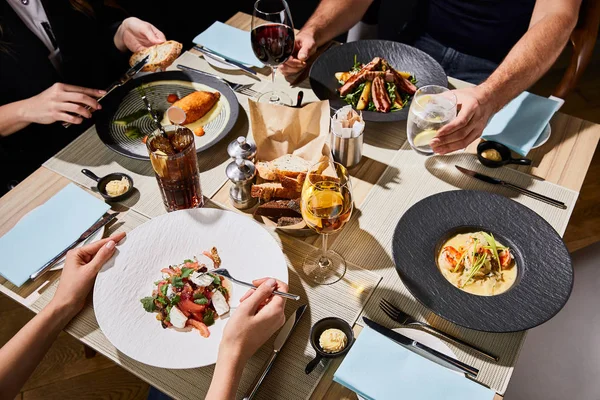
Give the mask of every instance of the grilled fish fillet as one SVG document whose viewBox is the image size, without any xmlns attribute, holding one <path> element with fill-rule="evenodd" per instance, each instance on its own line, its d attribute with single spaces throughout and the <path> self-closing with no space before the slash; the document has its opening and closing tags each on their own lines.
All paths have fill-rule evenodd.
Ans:
<svg viewBox="0 0 600 400">
<path fill-rule="evenodd" d="M 196 91 L 173 103 L 173 106 L 181 108 L 186 113 L 186 119 L 183 123 L 183 125 L 192 123 L 203 117 L 208 111 L 210 111 L 220 98 L 220 92 Z"/>
</svg>

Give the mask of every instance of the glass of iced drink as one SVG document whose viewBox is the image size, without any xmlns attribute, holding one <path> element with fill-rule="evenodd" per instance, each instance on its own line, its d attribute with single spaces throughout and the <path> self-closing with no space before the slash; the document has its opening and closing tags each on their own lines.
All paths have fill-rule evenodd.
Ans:
<svg viewBox="0 0 600 400">
<path fill-rule="evenodd" d="M 184 209 L 202 207 L 204 202 L 201 190 L 199 172 L 197 162 L 196 148 L 192 131 L 185 127 L 176 125 L 164 126 L 166 138 L 158 131 L 148 137 L 146 144 L 148 149 L 150 158 L 165 206 L 168 212 Z"/>
<path fill-rule="evenodd" d="M 419 153 L 425 155 L 432 155 L 433 151 L 429 143 L 437 134 L 439 129 L 446 125 L 456 117 L 457 111 L 456 105 L 457 101 L 456 96 L 445 87 L 434 85 L 428 85 L 418 89 L 413 98 L 410 106 L 407 124 L 407 137 L 412 148 Z"/>
</svg>

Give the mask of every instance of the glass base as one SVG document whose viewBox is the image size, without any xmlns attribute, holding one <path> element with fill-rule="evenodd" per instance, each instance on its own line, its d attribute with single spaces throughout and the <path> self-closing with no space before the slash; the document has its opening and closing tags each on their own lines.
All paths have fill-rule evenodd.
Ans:
<svg viewBox="0 0 600 400">
<path fill-rule="evenodd" d="M 323 257 L 322 249 L 317 249 L 305 257 L 303 265 L 303 270 L 310 280 L 315 283 L 321 285 L 327 285 L 332 284 L 342 279 L 346 271 L 346 263 L 343 257 L 339 254 L 331 250 L 326 251 L 326 258 Z"/>
<path fill-rule="evenodd" d="M 290 96 L 283 92 L 275 91 L 270 91 L 262 94 L 257 100 L 260 103 L 265 103 L 281 105 L 292 106 L 292 100 Z"/>
</svg>

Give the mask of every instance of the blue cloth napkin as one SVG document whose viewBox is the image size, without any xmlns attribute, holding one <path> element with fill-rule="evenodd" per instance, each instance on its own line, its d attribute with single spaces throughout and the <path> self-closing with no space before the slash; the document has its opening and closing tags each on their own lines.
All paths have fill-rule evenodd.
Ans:
<svg viewBox="0 0 600 400">
<path fill-rule="evenodd" d="M 88 193 L 74 184 L 70 183 L 45 203 L 32 211 L 21 219 L 10 231 L 0 238 L 0 253 L 2 257 L 0 264 L 0 274 L 16 286 L 20 286 L 27 281 L 30 275 L 39 269 L 77 239 L 84 232 L 88 229 L 110 209 L 109 205 Z"/>
<path fill-rule="evenodd" d="M 505 145 L 515 152 L 523 156 L 527 155 L 556 111 L 562 106 L 562 102 L 549 98 L 543 97 L 527 92 L 523 92 L 509 103 L 491 118 L 483 132 L 482 137 L 483 139 L 499 142 Z"/>
<path fill-rule="evenodd" d="M 492 400 L 496 392 L 468 379 L 463 375 L 455 372 L 423 357 L 405 348 L 370 328 L 366 325 L 334 375 L 334 380 L 367 399 L 388 400 L 436 400 L 440 399 L 449 400 Z"/>
<path fill-rule="evenodd" d="M 257 59 L 251 47 L 250 32 L 236 28 L 218 21 L 216 21 L 208 28 L 193 39 L 193 43 L 201 45 L 225 57 L 251 66 L 262 67 L 264 64 Z"/>
</svg>

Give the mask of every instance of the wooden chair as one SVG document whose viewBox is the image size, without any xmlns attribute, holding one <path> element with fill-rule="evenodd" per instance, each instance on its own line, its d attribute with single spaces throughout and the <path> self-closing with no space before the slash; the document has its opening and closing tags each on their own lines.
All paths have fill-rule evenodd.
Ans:
<svg viewBox="0 0 600 400">
<path fill-rule="evenodd" d="M 563 77 L 553 94 L 555 96 L 564 99 L 575 86 L 583 74 L 590 62 L 598 34 L 600 19 L 600 0 L 583 0 L 580 9 L 578 22 L 570 37 L 570 42 L 573 48 L 571 60 Z"/>
</svg>

